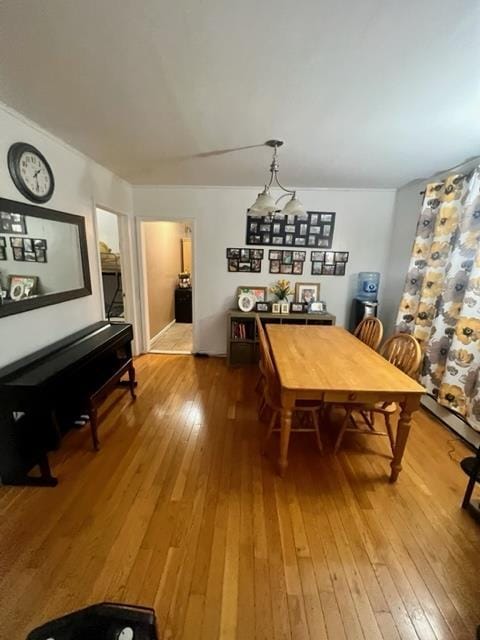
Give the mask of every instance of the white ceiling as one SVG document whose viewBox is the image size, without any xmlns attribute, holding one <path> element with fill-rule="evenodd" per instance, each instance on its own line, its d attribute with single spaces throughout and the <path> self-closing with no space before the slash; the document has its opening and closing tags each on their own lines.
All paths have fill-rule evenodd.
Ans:
<svg viewBox="0 0 480 640">
<path fill-rule="evenodd" d="M 258 185 L 264 180 L 271 150 L 255 148 L 211 157 L 194 157 L 214 150 L 258 144 L 273 136 L 287 140 L 280 154 L 280 179 L 288 185 L 311 187 L 397 187 L 416 177 L 426 176 L 480 153 L 479 71 L 480 67 L 480 3 L 475 0 L 274 0 L 0 0 L 0 99 L 134 184 Z"/>
</svg>

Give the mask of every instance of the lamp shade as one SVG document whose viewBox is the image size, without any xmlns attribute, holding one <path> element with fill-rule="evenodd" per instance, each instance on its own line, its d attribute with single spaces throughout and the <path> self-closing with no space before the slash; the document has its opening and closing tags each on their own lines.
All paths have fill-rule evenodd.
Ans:
<svg viewBox="0 0 480 640">
<path fill-rule="evenodd" d="M 252 206 L 247 210 L 248 214 L 254 216 L 260 216 L 272 213 L 276 209 L 276 205 L 274 200 L 270 193 L 269 189 L 266 185 L 264 189 L 258 196 L 256 200 Z"/>
<path fill-rule="evenodd" d="M 307 216 L 305 209 L 302 203 L 297 199 L 296 194 L 293 194 L 292 197 L 286 204 L 282 211 L 282 214 L 289 215 L 295 214 L 299 218 L 306 218 Z"/>
</svg>

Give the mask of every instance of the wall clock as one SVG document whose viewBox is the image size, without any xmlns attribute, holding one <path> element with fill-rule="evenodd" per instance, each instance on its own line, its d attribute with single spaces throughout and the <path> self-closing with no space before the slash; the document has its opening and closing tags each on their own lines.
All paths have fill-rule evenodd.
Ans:
<svg viewBox="0 0 480 640">
<path fill-rule="evenodd" d="M 55 186 L 53 173 L 50 166 L 44 156 L 33 146 L 23 142 L 19 142 L 12 145 L 8 152 L 8 166 L 11 177 L 16 187 L 25 197 L 34 202 L 39 203 L 45 203 L 51 198 Z"/>
</svg>

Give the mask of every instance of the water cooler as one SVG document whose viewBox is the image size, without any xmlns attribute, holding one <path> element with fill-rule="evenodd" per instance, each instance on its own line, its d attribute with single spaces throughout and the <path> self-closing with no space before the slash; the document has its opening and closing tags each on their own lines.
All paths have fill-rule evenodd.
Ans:
<svg viewBox="0 0 480 640">
<path fill-rule="evenodd" d="M 378 293 L 380 277 L 380 273 L 376 272 L 361 272 L 358 277 L 357 296 L 353 299 L 352 318 L 352 331 L 358 325 L 363 318 L 368 317 L 377 317 L 378 299 Z"/>
</svg>

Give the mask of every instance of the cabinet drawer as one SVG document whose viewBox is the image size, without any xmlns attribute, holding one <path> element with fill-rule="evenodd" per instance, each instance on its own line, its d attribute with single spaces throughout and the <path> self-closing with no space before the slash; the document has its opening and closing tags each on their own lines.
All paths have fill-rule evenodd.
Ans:
<svg viewBox="0 0 480 640">
<path fill-rule="evenodd" d="M 382 394 L 371 392 L 361 392 L 339 391 L 333 391 L 329 392 L 327 391 L 324 395 L 324 401 L 327 403 L 359 403 L 372 404 L 386 398 Z"/>
</svg>

